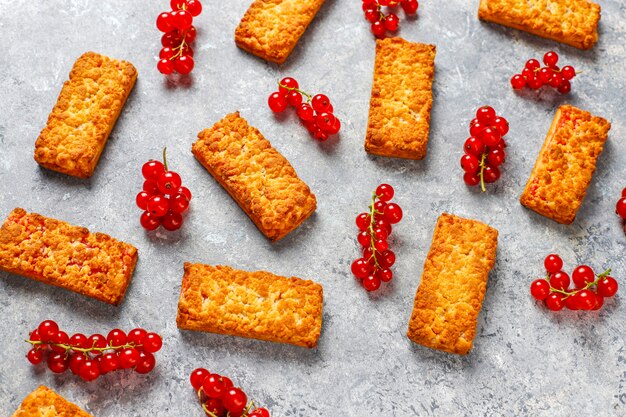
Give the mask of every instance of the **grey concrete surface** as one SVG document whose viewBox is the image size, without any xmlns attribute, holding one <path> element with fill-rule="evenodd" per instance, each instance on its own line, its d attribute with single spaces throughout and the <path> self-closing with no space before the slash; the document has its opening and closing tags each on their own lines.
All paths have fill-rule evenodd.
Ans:
<svg viewBox="0 0 626 417">
<path fill-rule="evenodd" d="M 196 67 L 190 78 L 170 82 L 154 68 L 161 42 L 153 21 L 168 1 L 0 0 L 1 61 L 0 67 L 0 218 L 17 206 L 113 235 L 138 247 L 140 259 L 124 303 L 117 308 L 13 275 L 0 274 L 0 415 L 11 415 L 25 395 L 40 384 L 48 385 L 98 417 L 202 416 L 187 377 L 199 365 L 227 375 L 276 416 L 626 416 L 626 315 L 622 299 L 626 285 L 626 238 L 613 209 L 621 189 L 626 185 L 625 113 L 626 6 L 619 0 L 600 1 L 603 8 L 598 46 L 586 52 L 476 20 L 478 0 L 422 1 L 417 19 L 401 19 L 399 36 L 438 45 L 429 154 L 423 162 L 369 157 L 363 150 L 375 44 L 357 0 L 328 0 L 284 66 L 270 65 L 235 48 L 233 32 L 250 1 L 205 2 L 203 14 L 197 20 Z M 325 288 L 324 324 L 319 349 L 311 350 L 225 336 L 178 331 L 174 320 L 184 261 L 226 264 L 245 269 L 259 269 L 316 280 Z M 472 353 L 464 358 L 413 345 L 404 335 L 436 218 L 444 211 L 482 220 L 500 230 L 497 264 L 491 275 Z M 277 245 L 267 241 L 237 205 L 195 160 L 189 149 L 199 131 L 237 109 L 283 153 L 318 196 L 318 211 L 301 227 Z M 40 169 L 33 160 L 33 147 L 75 58 L 88 49 L 133 62 L 140 74 L 137 82 L 92 179 L 80 180 Z M 573 226 L 562 226 L 526 210 L 517 202 L 558 104 L 570 103 L 610 119 L 614 126 L 585 201 Z M 56 320 L 69 332 L 100 332 L 113 328 L 142 326 L 165 336 L 156 370 L 145 377 L 121 371 L 88 385 L 70 374 L 57 376 L 26 362 L 27 345 L 22 342 L 28 331 L 48 317 Z M 395 228 L 393 247 L 398 256 L 394 281 L 376 294 L 367 294 L 352 278 L 348 267 L 356 255 L 354 216 L 367 206 L 372 189 L 383 181 L 394 185 L 406 218 Z M 553 251 L 561 254 L 570 270 L 583 261 L 599 269 L 611 266 L 624 289 L 598 313 L 548 312 L 530 299 L 527 285 L 542 272 L 542 257 Z M 177 170 L 195 195 L 184 229 L 176 233 L 143 233 L 133 198 L 141 186 L 140 164 L 159 155 L 167 144 L 171 168 Z M 501 180 L 485 194 L 464 185 L 458 162 L 474 110 L 488 103 L 510 121 L 508 157 Z M 294 75 L 307 90 L 329 94 L 344 124 L 339 138 L 321 145 L 313 141 L 292 115 L 276 119 L 265 104 L 277 78 Z M 513 93 L 508 80 L 529 59 L 552 49 L 581 72 L 567 97 L 551 91 Z"/>
</svg>

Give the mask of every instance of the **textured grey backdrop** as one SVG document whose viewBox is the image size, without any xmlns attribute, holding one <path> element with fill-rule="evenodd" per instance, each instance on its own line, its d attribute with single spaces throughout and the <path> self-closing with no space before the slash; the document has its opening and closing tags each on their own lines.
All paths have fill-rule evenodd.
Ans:
<svg viewBox="0 0 626 417">
<path fill-rule="evenodd" d="M 232 32 L 251 1 L 207 2 L 197 23 L 196 67 L 190 80 L 179 85 L 169 82 L 154 68 L 161 42 L 153 21 L 168 1 L 0 0 L 2 55 L 0 62 L 0 218 L 17 206 L 110 234 L 139 247 L 140 260 L 124 303 L 117 308 L 16 276 L 0 273 L 0 415 L 10 415 L 26 394 L 41 384 L 48 385 L 98 417 L 202 416 L 187 376 L 198 365 L 229 376 L 275 416 L 626 416 L 626 312 L 619 296 L 598 313 L 547 312 L 530 299 L 527 285 L 542 272 L 542 258 L 550 251 L 560 252 L 571 270 L 580 261 L 600 269 L 611 266 L 626 291 L 625 235 L 613 211 L 619 192 L 626 185 L 625 114 L 626 6 L 619 0 L 603 1 L 599 44 L 591 51 L 585 52 L 476 20 L 477 0 L 422 1 L 418 19 L 402 19 L 399 34 L 409 40 L 438 45 L 429 154 L 423 162 L 369 157 L 363 150 L 375 44 L 357 0 L 328 0 L 284 66 L 270 65 L 235 48 Z M 325 288 L 324 325 L 318 350 L 308 350 L 247 339 L 178 331 L 174 323 L 183 261 L 227 264 L 316 280 Z M 497 263 L 492 271 L 472 353 L 462 358 L 413 345 L 404 335 L 436 218 L 444 211 L 483 220 L 501 231 Z M 276 245 L 268 242 L 227 194 L 194 159 L 189 149 L 198 132 L 233 110 L 240 110 L 289 160 L 318 196 L 319 209 L 303 226 Z M 33 146 L 75 58 L 88 49 L 131 61 L 139 70 L 138 82 L 115 128 L 93 179 L 79 180 L 40 169 L 33 160 Z M 577 221 L 564 227 L 524 209 L 517 201 L 556 110 L 561 103 L 571 103 L 612 120 L 613 128 Z M 145 376 L 117 372 L 88 385 L 70 374 L 59 376 L 32 366 L 25 360 L 27 331 L 47 317 L 55 319 L 68 331 L 96 332 L 118 326 L 127 330 L 139 325 L 162 333 L 165 343 L 154 372 Z M 350 262 L 356 257 L 354 216 L 368 205 L 370 192 L 380 181 L 394 184 L 406 217 L 394 230 L 393 247 L 398 256 L 393 283 L 372 296 L 359 287 L 349 272 Z M 168 145 L 171 168 L 178 170 L 195 195 L 184 229 L 176 233 L 143 233 L 133 199 L 141 186 L 140 166 Z M 510 121 L 508 160 L 501 180 L 485 194 L 464 186 L 458 162 L 474 110 L 487 102 Z M 310 91 L 328 93 L 344 123 L 340 137 L 320 146 L 291 115 L 277 121 L 265 102 L 278 77 L 293 75 Z M 564 97 L 550 91 L 515 94 L 507 81 L 531 57 L 538 57 L 551 48 L 583 73 L 573 81 L 573 93 Z"/>
</svg>

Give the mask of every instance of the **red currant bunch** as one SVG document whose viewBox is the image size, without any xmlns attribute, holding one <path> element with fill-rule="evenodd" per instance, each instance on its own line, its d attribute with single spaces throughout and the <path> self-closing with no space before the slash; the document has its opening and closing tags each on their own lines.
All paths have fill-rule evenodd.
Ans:
<svg viewBox="0 0 626 417">
<path fill-rule="evenodd" d="M 184 222 L 182 214 L 187 211 L 192 197 L 190 190 L 182 185 L 181 175 L 173 171 L 169 171 L 167 167 L 166 148 L 163 153 L 163 162 L 152 160 L 145 163 L 142 168 L 142 173 L 144 178 L 143 189 L 136 197 L 136 203 L 139 208 L 144 211 L 140 218 L 140 222 L 143 228 L 149 231 L 154 230 L 161 226 L 170 231 L 178 230 Z"/>
<path fill-rule="evenodd" d="M 626 234 L 626 188 L 623 188 L 620 200 L 618 200 L 616 207 L 616 212 L 621 219 L 625 220 L 624 225 L 624 231 Z"/>
<path fill-rule="evenodd" d="M 176 72 L 183 74 L 188 74 L 194 69 L 194 52 L 190 45 L 194 42 L 197 33 L 196 29 L 193 25 L 193 18 L 199 15 L 202 10 L 202 3 L 198 0 L 170 0 L 171 11 L 162 13 L 157 17 L 156 24 L 157 28 L 162 32 L 164 32 L 161 41 L 163 47 L 160 52 L 157 68 L 160 72 L 167 75 Z"/>
<path fill-rule="evenodd" d="M 576 267 L 571 276 L 573 287 L 570 286 L 570 276 L 562 270 L 564 261 L 557 254 L 549 254 L 544 261 L 544 266 L 547 272 L 546 278 L 537 279 L 531 283 L 530 290 L 532 297 L 540 301 L 544 301 L 547 308 L 553 311 L 559 311 L 565 307 L 571 310 L 598 310 L 603 306 L 605 297 L 613 297 L 618 290 L 618 284 L 615 278 L 609 276 L 611 269 L 596 275 L 591 267 L 584 265 Z"/>
<path fill-rule="evenodd" d="M 464 154 L 461 159 L 461 166 L 464 172 L 464 182 L 469 186 L 481 185 L 482 192 L 486 191 L 485 183 L 495 183 L 501 176 L 499 167 L 505 162 L 506 155 L 505 150 L 507 145 L 504 139 L 509 130 L 508 121 L 503 117 L 497 116 L 495 110 L 489 106 L 484 106 L 477 109 L 476 116 L 470 123 L 470 136 L 464 143 Z"/>
<path fill-rule="evenodd" d="M 240 388 L 236 388 L 231 380 L 227 377 L 216 374 L 212 374 L 207 370 L 203 368 L 198 368 L 193 371 L 190 376 L 190 381 L 192 386 L 197 393 L 200 402 L 207 416 L 212 417 L 270 417 L 269 411 L 265 408 L 257 408 L 251 400 L 248 404 L 247 396 Z"/>
<path fill-rule="evenodd" d="M 527 86 L 534 90 L 538 89 L 545 85 L 555 88 L 562 94 L 568 94 L 571 90 L 571 81 L 576 75 L 575 69 L 571 66 L 565 66 L 561 68 L 557 67 L 558 55 L 555 51 L 550 51 L 545 54 L 543 60 L 545 67 L 541 67 L 539 61 L 535 59 L 528 60 L 521 74 L 517 74 L 512 77 L 511 82 L 513 89 L 520 90 Z"/>
<path fill-rule="evenodd" d="M 333 107 L 329 99 L 326 95 L 322 94 L 311 95 L 299 89 L 299 85 L 297 81 L 290 77 L 286 77 L 278 83 L 279 89 L 271 94 L 268 99 L 268 104 L 271 110 L 276 113 L 282 112 L 290 105 L 296 108 L 296 112 L 301 121 L 306 128 L 314 137 L 317 141 L 326 141 L 330 135 L 336 134 L 340 131 L 341 125 L 339 118 L 333 114 Z M 303 96 L 306 97 L 306 102 L 303 102 Z"/>
<path fill-rule="evenodd" d="M 395 262 L 395 253 L 389 249 L 388 239 L 392 231 L 392 225 L 401 221 L 403 215 L 402 210 L 398 204 L 390 202 L 394 195 L 394 190 L 392 186 L 387 184 L 380 184 L 373 194 L 369 213 L 361 213 L 356 218 L 356 224 L 359 230 L 357 239 L 362 248 L 363 257 L 356 259 L 351 266 L 352 273 L 360 280 L 367 291 L 375 291 L 381 286 L 381 282 L 388 282 L 392 280 L 393 274 L 391 268 Z"/>
<path fill-rule="evenodd" d="M 365 19 L 371 23 L 371 30 L 374 35 L 379 38 L 383 37 L 387 31 L 392 32 L 397 31 L 399 24 L 399 19 L 397 15 L 393 13 L 384 14 L 382 10 L 384 6 L 391 8 L 397 7 L 400 4 L 406 15 L 414 15 L 418 9 L 418 0 L 362 0 L 362 9 L 365 15 Z"/>
<path fill-rule="evenodd" d="M 86 381 L 92 381 L 103 375 L 114 371 L 133 368 L 136 373 L 145 374 L 151 372 L 156 364 L 154 354 L 162 348 L 162 338 L 158 335 L 139 328 L 132 330 L 127 334 L 119 329 L 112 329 L 106 337 L 101 334 L 94 334 L 88 337 L 80 332 L 71 336 L 59 329 L 58 324 L 50 319 L 41 323 L 38 328 L 31 332 L 27 342 L 32 345 L 32 349 L 27 353 L 27 358 L 33 365 L 37 365 L 45 359 L 50 370 L 55 373 L 63 373 L 69 369 L 74 374 Z"/>
</svg>

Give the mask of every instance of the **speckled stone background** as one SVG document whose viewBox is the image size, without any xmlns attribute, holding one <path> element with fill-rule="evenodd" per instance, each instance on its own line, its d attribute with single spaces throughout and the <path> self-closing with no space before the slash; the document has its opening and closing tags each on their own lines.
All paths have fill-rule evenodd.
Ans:
<svg viewBox="0 0 626 417">
<path fill-rule="evenodd" d="M 423 162 L 370 157 L 363 150 L 375 44 L 357 0 L 328 0 L 286 64 L 279 68 L 238 50 L 232 33 L 251 1 L 207 2 L 197 23 L 196 67 L 191 77 L 170 82 L 155 70 L 160 36 L 153 23 L 168 1 L 76 0 L 0 0 L 1 57 L 0 69 L 0 218 L 17 206 L 115 236 L 139 247 L 140 260 L 123 304 L 118 308 L 16 276 L 0 273 L 0 415 L 11 415 L 26 394 L 44 383 L 98 417 L 203 416 L 187 377 L 199 365 L 230 376 L 255 400 L 280 416 L 626 416 L 626 314 L 622 297 L 626 289 L 625 236 L 613 208 L 626 182 L 625 115 L 626 6 L 620 0 L 603 0 L 599 42 L 593 50 L 585 52 L 477 20 L 478 0 L 422 1 L 417 19 L 401 19 L 401 37 L 438 45 L 429 154 Z M 184 261 L 218 263 L 317 280 L 325 289 L 324 326 L 318 349 L 313 350 L 225 336 L 178 331 L 174 320 Z M 491 275 L 472 353 L 462 358 L 414 345 L 404 335 L 435 222 L 443 210 L 484 221 L 500 230 L 497 264 Z M 318 210 L 303 226 L 276 245 L 269 242 L 189 152 L 198 132 L 237 109 L 285 155 L 318 196 Z M 87 181 L 43 170 L 33 161 L 33 145 L 76 58 L 88 49 L 133 62 L 140 78 L 113 132 L 94 176 Z M 610 137 L 576 222 L 569 226 L 561 226 L 521 207 L 518 199 L 558 105 L 568 102 L 612 120 Z M 165 336 L 156 371 L 144 376 L 119 371 L 88 385 L 71 374 L 56 376 L 25 361 L 27 332 L 47 317 L 55 319 L 69 332 L 102 332 L 111 328 L 142 326 Z M 394 229 L 393 248 L 397 254 L 394 281 L 376 294 L 367 294 L 350 275 L 349 266 L 356 255 L 354 216 L 367 207 L 371 190 L 382 181 L 393 184 L 406 218 Z M 581 261 L 600 269 L 611 266 L 624 289 L 598 313 L 548 312 L 529 298 L 528 284 L 542 273 L 542 258 L 551 251 L 561 253 L 570 271 Z M 168 145 L 171 168 L 178 170 L 195 195 L 184 229 L 176 233 L 143 233 L 133 198 L 141 187 L 140 165 Z M 510 120 L 508 159 L 501 180 L 485 194 L 464 185 L 458 163 L 470 118 L 477 107 L 489 103 Z M 265 104 L 277 78 L 293 75 L 309 90 L 328 93 L 343 122 L 341 136 L 321 145 L 312 140 L 291 114 L 275 118 Z M 539 57 L 550 48 L 558 51 L 564 61 L 581 70 L 568 97 L 551 91 L 514 93 L 508 82 L 529 57 Z"/>
</svg>

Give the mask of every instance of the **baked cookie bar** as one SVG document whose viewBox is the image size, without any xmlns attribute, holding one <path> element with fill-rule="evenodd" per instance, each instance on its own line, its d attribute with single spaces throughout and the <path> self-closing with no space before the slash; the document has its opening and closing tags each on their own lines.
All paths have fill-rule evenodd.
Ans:
<svg viewBox="0 0 626 417">
<path fill-rule="evenodd" d="M 120 304 L 131 279 L 138 255 L 135 247 L 100 233 L 90 233 L 88 229 L 71 225 L 67 223 L 15 208 L 0 229 L 0 270 L 16 274 L 52 285 L 60 287 L 115 305 Z"/>
<path fill-rule="evenodd" d="M 518 29 L 549 39 L 583 49 L 591 49 L 597 41 L 598 37 L 597 27 L 600 19 L 601 9 L 600 5 L 587 0 L 480 0 L 478 17 L 483 20 L 496 23 Z"/>
<path fill-rule="evenodd" d="M 52 390 L 44 386 L 41 386 L 26 397 L 23 401 L 18 410 L 14 413 L 12 417 L 93 417 L 92 415 L 84 411 L 74 404 L 66 400 Z"/>
<path fill-rule="evenodd" d="M 128 62 L 115 60 L 93 52 L 87 52 L 77 59 L 69 75 L 69 80 L 65 82 L 55 105 L 45 127 L 40 134 L 36 142 L 34 156 L 37 163 L 46 168 L 77 177 L 86 178 L 92 175 L 111 131 L 134 85 L 137 75 L 135 67 Z"/>
<path fill-rule="evenodd" d="M 432 86 L 435 68 L 434 64 L 436 49 L 434 45 L 412 43 L 396 37 L 376 41 L 376 52 L 373 83 L 365 144 L 365 150 L 371 154 L 382 156 L 412 159 L 422 159 L 426 156 L 432 103 Z"/>
<path fill-rule="evenodd" d="M 324 0 L 255 0 L 249 8 L 235 31 L 235 41 L 238 47 L 267 61 L 282 64 L 288 57 L 324 2 Z"/>
<path fill-rule="evenodd" d="M 477 318 L 482 306 L 489 272 L 495 264 L 498 231 L 485 224 L 444 213 L 439 218 L 436 225 L 431 246 L 424 267 L 422 278 L 414 300 L 414 306 L 410 320 L 407 335 L 413 342 L 435 349 L 457 354 L 466 354 L 470 351 L 476 331 Z"/>
<path fill-rule="evenodd" d="M 215 266 L 185 263 L 184 274 L 178 308 L 177 323 L 179 328 L 184 329 L 238 336 L 289 344 L 310 348 L 316 347 L 321 332 L 322 320 L 323 288 L 318 283 L 293 277 L 287 278 L 262 271 L 250 272 L 235 269 L 225 266 Z"/>
<path fill-rule="evenodd" d="M 275 241 L 280 239 L 295 229 L 312 214 L 316 207 L 316 199 L 306 184 L 299 178 L 291 165 L 263 136 L 257 129 L 251 126 L 237 112 L 228 115 L 218 122 L 214 126 L 199 133 L 197 142 L 193 144 L 192 151 L 195 156 L 211 174 L 229 193 L 263 233 L 270 239 Z"/>
<path fill-rule="evenodd" d="M 520 199 L 522 204 L 542 215 L 562 224 L 572 224 L 583 200 L 596 167 L 597 160 L 608 137 L 608 132 L 611 126 L 608 121 L 572 106 L 564 105 L 558 109 L 534 167 Z"/>
</svg>

